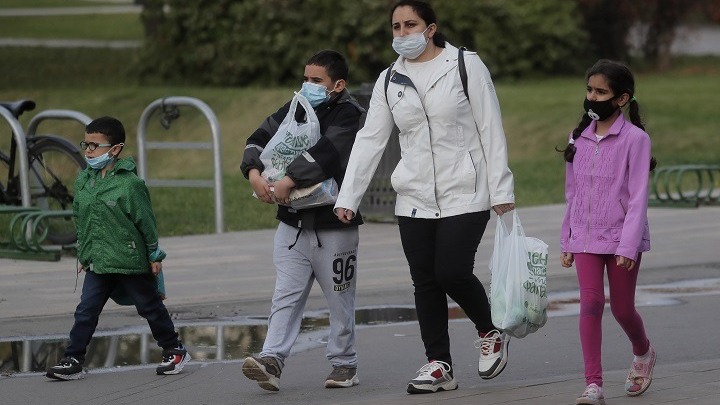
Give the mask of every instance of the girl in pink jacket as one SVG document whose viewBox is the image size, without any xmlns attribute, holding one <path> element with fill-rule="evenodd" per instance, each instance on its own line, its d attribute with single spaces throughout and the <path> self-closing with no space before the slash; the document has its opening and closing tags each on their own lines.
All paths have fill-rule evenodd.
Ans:
<svg viewBox="0 0 720 405">
<path fill-rule="evenodd" d="M 634 356 L 625 387 L 626 394 L 633 397 L 641 394 L 650 386 L 656 355 L 646 335 L 642 319 L 635 309 L 634 298 L 637 279 L 642 252 L 650 250 L 647 210 L 649 171 L 654 168 L 655 162 L 650 153 L 650 140 L 641 122 L 638 103 L 634 96 L 634 79 L 630 70 L 622 64 L 607 60 L 599 60 L 586 74 L 587 88 L 584 103 L 585 112 L 578 126 L 573 132 L 564 154 L 566 164 L 566 210 L 562 225 L 561 242 L 561 262 L 564 268 L 576 264 L 580 293 L 579 331 L 585 367 L 586 388 L 575 404 L 604 404 L 601 358 L 601 324 L 605 304 L 604 285 L 604 272 L 607 267 L 611 311 L 629 338 Z M 622 110 L 626 107 L 630 120 L 626 120 Z"/>
</svg>

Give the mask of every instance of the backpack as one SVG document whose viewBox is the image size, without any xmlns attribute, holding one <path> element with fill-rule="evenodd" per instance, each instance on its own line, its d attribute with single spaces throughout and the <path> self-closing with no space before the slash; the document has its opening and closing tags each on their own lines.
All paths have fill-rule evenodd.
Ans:
<svg viewBox="0 0 720 405">
<path fill-rule="evenodd" d="M 467 75 L 466 66 L 464 62 L 464 52 L 467 50 L 466 47 L 460 47 L 458 50 L 458 61 L 459 73 L 466 98 L 470 99 L 468 93 Z M 392 74 L 392 66 L 394 65 L 394 61 L 387 70 L 384 83 L 384 88 L 387 102 L 387 92 Z"/>
</svg>

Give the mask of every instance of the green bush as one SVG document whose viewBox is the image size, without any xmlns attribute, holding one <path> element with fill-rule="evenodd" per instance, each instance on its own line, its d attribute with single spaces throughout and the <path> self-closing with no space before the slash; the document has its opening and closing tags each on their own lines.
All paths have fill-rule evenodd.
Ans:
<svg viewBox="0 0 720 405">
<path fill-rule="evenodd" d="M 143 81 L 209 85 L 265 86 L 294 84 L 300 81 L 300 68 L 314 51 L 330 47 L 342 52 L 350 59 L 352 82 L 374 81 L 380 71 L 397 57 L 391 47 L 389 12 L 394 0 L 365 0 L 345 1 L 323 0 L 147 0 L 142 16 L 146 29 L 147 40 L 137 70 Z M 563 0 L 516 0 L 511 2 L 495 0 L 455 0 L 435 3 L 440 28 L 455 45 L 463 45 L 479 52 L 496 77 L 577 72 L 588 60 L 579 60 L 586 34 L 581 29 L 576 3 Z"/>
</svg>

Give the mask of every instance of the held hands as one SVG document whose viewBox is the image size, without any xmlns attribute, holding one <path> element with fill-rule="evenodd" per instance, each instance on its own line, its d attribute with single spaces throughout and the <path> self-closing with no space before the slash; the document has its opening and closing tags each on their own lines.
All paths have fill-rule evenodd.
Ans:
<svg viewBox="0 0 720 405">
<path fill-rule="evenodd" d="M 339 207 L 335 209 L 335 210 L 338 220 L 344 223 L 349 224 L 352 219 L 354 218 L 355 214 L 352 210 L 345 208 Z"/>
<path fill-rule="evenodd" d="M 574 258 L 573 253 L 563 252 L 561 255 L 560 259 L 561 261 L 561 265 L 566 268 L 567 268 L 571 267 L 574 261 Z"/>
<path fill-rule="evenodd" d="M 498 216 L 502 216 L 503 214 L 511 211 L 515 209 L 514 203 L 508 203 L 504 204 L 499 204 L 495 206 L 491 207 Z"/>
</svg>

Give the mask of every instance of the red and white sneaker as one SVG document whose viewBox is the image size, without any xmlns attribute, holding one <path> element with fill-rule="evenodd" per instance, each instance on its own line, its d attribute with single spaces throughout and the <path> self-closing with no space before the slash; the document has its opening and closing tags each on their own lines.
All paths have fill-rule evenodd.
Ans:
<svg viewBox="0 0 720 405">
<path fill-rule="evenodd" d="M 162 361 L 156 369 L 156 373 L 159 375 L 171 375 L 178 374 L 184 367 L 191 358 L 191 357 L 181 343 L 176 348 L 163 350 L 163 356 Z"/>
<path fill-rule="evenodd" d="M 625 391 L 628 396 L 638 396 L 645 392 L 649 387 L 652 381 L 652 376 L 653 370 L 656 360 L 656 354 L 653 348 L 650 347 L 647 354 L 642 357 L 647 357 L 647 359 L 637 359 L 632 362 L 631 368 L 625 384 Z"/>
<path fill-rule="evenodd" d="M 445 362 L 441 361 L 432 361 L 418 370 L 419 375 L 408 383 L 407 392 L 411 394 L 432 393 L 439 391 L 445 391 L 457 389 L 458 385 L 453 376 L 451 366 Z"/>
<path fill-rule="evenodd" d="M 486 379 L 492 379 L 501 373 L 504 369 L 507 363 L 510 336 L 497 330 L 493 330 L 486 333 L 479 333 L 480 339 L 475 341 L 475 347 L 480 349 L 480 355 L 478 365 L 478 372 L 481 378 Z"/>
</svg>

